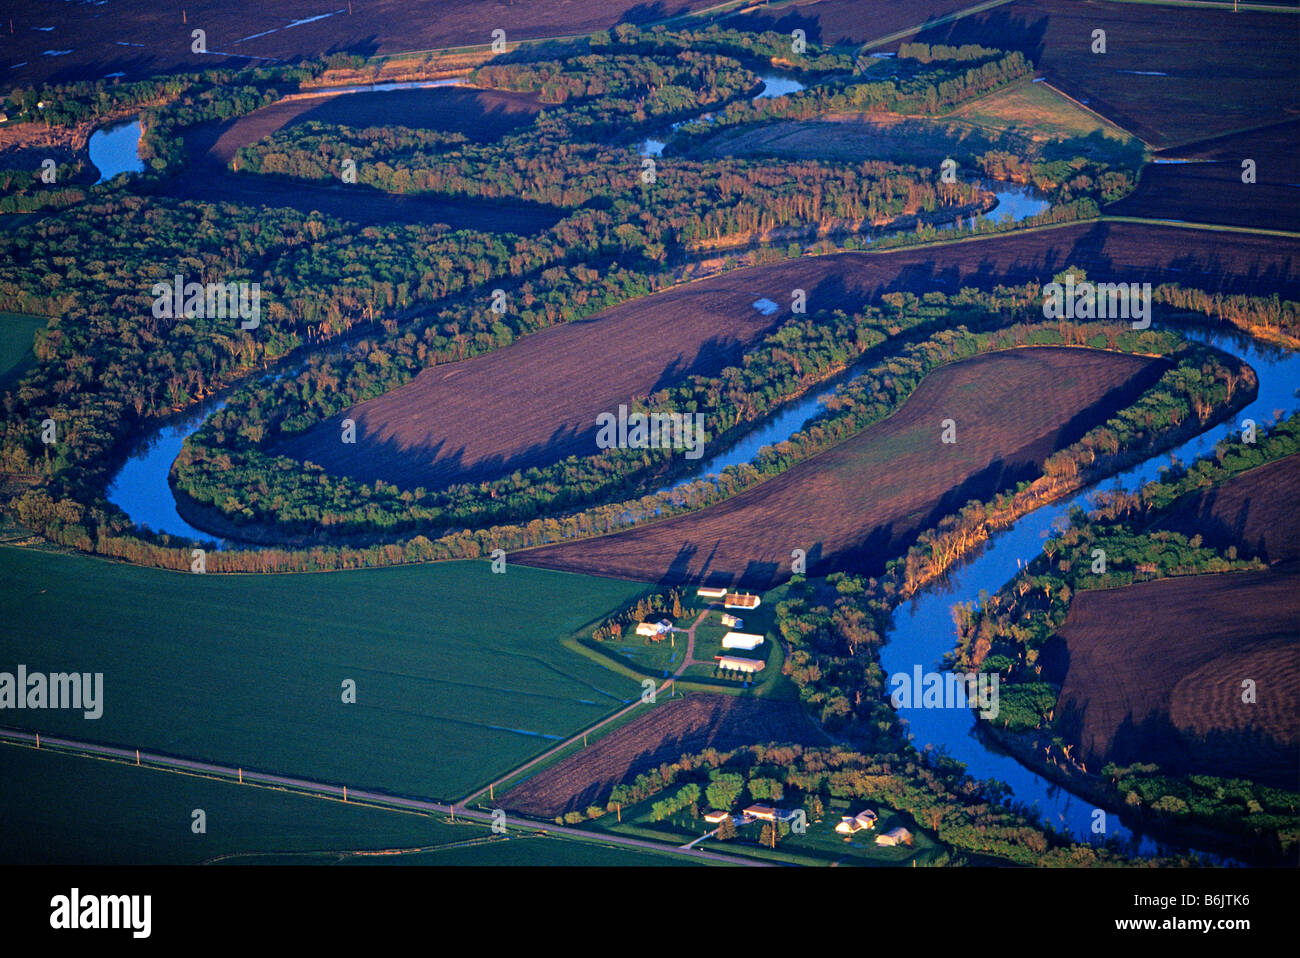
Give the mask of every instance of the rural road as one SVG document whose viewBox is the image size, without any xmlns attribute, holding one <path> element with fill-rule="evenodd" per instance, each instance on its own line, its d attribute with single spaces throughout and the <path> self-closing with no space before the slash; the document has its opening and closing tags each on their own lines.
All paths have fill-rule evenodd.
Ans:
<svg viewBox="0 0 1300 958">
<path fill-rule="evenodd" d="M 409 798 L 271 773 L 250 771 L 214 763 L 50 736 L 14 729 L 0 728 L 0 742 L 22 747 L 51 748 L 63 753 L 116 760 L 174 773 L 208 775 L 257 787 L 276 788 L 311 797 L 429 813 L 444 813 L 487 824 L 493 824 L 493 815 L 489 812 L 461 809 L 424 799 Z M 685 848 L 613 834 L 597 834 L 570 827 L 517 823 L 514 828 L 545 832 L 578 840 L 678 855 L 692 860 L 751 866 L 765 866 L 769 863 L 711 852 Z"/>
</svg>

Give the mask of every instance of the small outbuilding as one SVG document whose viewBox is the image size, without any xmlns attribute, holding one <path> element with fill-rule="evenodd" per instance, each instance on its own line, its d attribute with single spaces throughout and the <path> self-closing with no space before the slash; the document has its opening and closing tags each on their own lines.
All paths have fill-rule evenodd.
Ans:
<svg viewBox="0 0 1300 958">
<path fill-rule="evenodd" d="M 911 845 L 913 838 L 912 834 L 908 829 L 901 827 L 897 827 L 887 832 L 876 837 L 876 844 L 884 846 L 896 846 L 902 844 Z"/>
<path fill-rule="evenodd" d="M 725 627 L 733 629 L 738 629 L 743 627 L 743 622 L 739 617 L 724 613 L 721 617 L 721 624 Z"/>
<path fill-rule="evenodd" d="M 731 817 L 730 811 L 721 811 L 715 810 L 707 812 L 704 816 L 704 822 L 711 824 L 719 824 Z"/>
</svg>

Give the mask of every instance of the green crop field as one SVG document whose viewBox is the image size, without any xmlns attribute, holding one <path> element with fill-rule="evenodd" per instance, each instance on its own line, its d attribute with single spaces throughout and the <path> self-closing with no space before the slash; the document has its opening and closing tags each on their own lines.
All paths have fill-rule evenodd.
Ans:
<svg viewBox="0 0 1300 958">
<path fill-rule="evenodd" d="M 35 359 L 32 349 L 35 332 L 46 325 L 47 318 L 20 314 L 0 312 L 0 388 L 10 388 Z"/>
<path fill-rule="evenodd" d="M 0 767 L 4 768 L 6 787 L 0 791 L 0 819 L 6 823 L 0 843 L 0 864 L 34 863 L 72 865 L 231 863 L 240 864 L 338 864 L 529 865 L 666 865 L 681 861 L 672 857 L 538 834 L 533 830 L 493 835 L 488 825 L 347 803 L 115 762 L 0 744 Z M 193 831 L 194 810 L 203 810 L 206 830 L 200 835 Z"/>
<path fill-rule="evenodd" d="M 513 566 L 503 575 L 492 574 L 487 562 L 461 562 L 324 574 L 219 576 L 159 571 L 73 556 L 0 547 L 0 670 L 103 672 L 103 716 L 93 721 L 72 710 L 4 710 L 0 724 L 78 739 L 135 747 L 336 783 L 447 800 L 457 798 L 603 717 L 640 693 L 640 685 L 563 646 L 561 641 L 645 589 L 634 583 Z M 342 702 L 345 679 L 356 682 L 355 704 Z"/>
</svg>

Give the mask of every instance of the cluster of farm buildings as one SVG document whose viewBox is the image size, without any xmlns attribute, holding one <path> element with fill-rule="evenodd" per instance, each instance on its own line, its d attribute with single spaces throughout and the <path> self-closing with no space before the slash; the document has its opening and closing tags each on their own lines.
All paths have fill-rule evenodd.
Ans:
<svg viewBox="0 0 1300 958">
<path fill-rule="evenodd" d="M 723 650 L 753 651 L 765 641 L 762 635 L 733 631 L 743 627 L 743 620 L 734 615 L 723 613 L 722 624 L 731 630 L 722 639 Z M 725 609 L 751 610 L 758 607 L 761 601 L 760 596 L 740 593 L 730 593 L 724 588 L 700 587 L 697 591 L 697 596 L 713 601 L 721 600 Z M 753 674 L 762 670 L 766 663 L 762 660 L 728 653 L 724 653 L 714 657 L 720 669 L 745 674 Z"/>
<path fill-rule="evenodd" d="M 798 811 L 756 804 L 746 808 L 738 815 L 719 810 L 710 811 L 704 815 L 704 822 L 718 826 L 730 816 L 737 827 L 757 821 L 790 823 L 797 817 Z M 836 832 L 850 837 L 860 831 L 875 828 L 879 817 L 873 810 L 866 809 L 853 816 L 844 816 L 835 827 Z M 897 827 L 876 836 L 876 844 L 883 846 L 911 845 L 913 835 L 907 828 Z"/>
</svg>

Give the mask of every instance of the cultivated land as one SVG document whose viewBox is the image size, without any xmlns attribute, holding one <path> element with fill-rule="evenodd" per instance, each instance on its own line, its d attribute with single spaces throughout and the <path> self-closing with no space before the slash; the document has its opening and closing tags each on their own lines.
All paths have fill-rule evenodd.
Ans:
<svg viewBox="0 0 1300 958">
<path fill-rule="evenodd" d="M 1184 499 L 1160 524 L 1161 528 L 1181 533 L 1188 537 L 1199 535 L 1207 546 L 1222 549 L 1235 545 L 1243 555 L 1254 556 L 1274 564 L 1300 559 L 1300 511 L 1295 507 L 1300 500 L 1300 453 L 1255 468 L 1232 478 L 1218 487 Z"/>
<path fill-rule="evenodd" d="M 487 563 L 466 562 L 332 574 L 218 576 L 168 573 L 90 559 L 0 548 L 0 660 L 5 670 L 104 672 L 104 716 L 92 722 L 69 710 L 5 710 L 5 725 L 349 785 L 440 799 L 461 795 L 493 775 L 517 766 L 561 738 L 587 727 L 639 694 L 638 685 L 561 646 L 561 640 L 639 593 L 641 587 L 614 580 L 549 574 L 511 566 L 505 575 L 493 575 Z M 356 704 L 341 703 L 341 682 L 356 681 Z"/>
<path fill-rule="evenodd" d="M 994 149 L 1023 155 L 1053 141 L 1068 141 L 1061 152 L 1109 157 L 1124 149 L 1143 148 L 1131 137 L 1042 83 L 1023 82 L 968 103 L 941 118 L 914 118 L 885 114 L 831 114 L 815 120 L 779 121 L 724 129 L 700 148 L 705 156 L 771 156 L 851 162 L 877 159 L 935 166 L 949 156 L 976 156 Z"/>
<path fill-rule="evenodd" d="M 758 742 L 819 745 L 828 742 L 797 703 L 722 695 L 694 694 L 659 704 L 643 715 L 525 780 L 497 799 L 501 806 L 528 815 L 545 818 L 607 802 L 613 787 L 665 762 L 711 747 L 723 751 Z"/>
<path fill-rule="evenodd" d="M 1168 771 L 1245 777 L 1293 789 L 1300 748 L 1300 572 L 1294 568 L 1171 578 L 1110 590 L 1084 592 L 1075 597 L 1058 641 L 1064 645 L 1050 656 L 1066 663 L 1057 713 L 1068 740 L 1080 744 L 1080 757 L 1091 770 L 1105 763 L 1155 762 Z M 1258 699 L 1253 705 L 1242 702 L 1244 679 L 1256 682 Z"/>
<path fill-rule="evenodd" d="M 229 166 L 238 149 L 298 123 L 318 122 L 362 127 L 396 125 L 462 133 L 475 141 L 489 142 L 531 122 L 541 106 L 533 95 L 458 88 L 431 88 L 324 96 L 303 95 L 281 101 L 234 120 L 196 125 L 183 136 L 192 164 L 191 171 L 170 181 L 167 190 L 178 198 L 214 203 L 229 202 L 321 212 L 346 220 L 377 225 L 388 223 L 442 223 L 452 228 L 503 230 L 524 234 L 550 227 L 562 217 L 562 210 L 516 200 L 508 205 L 480 200 L 388 194 L 361 184 L 322 184 L 281 177 L 233 173 Z"/>
<path fill-rule="evenodd" d="M 708 509 L 599 538 L 529 550 L 517 557 L 524 564 L 571 570 L 596 570 L 643 581 L 737 583 L 749 588 L 767 588 L 788 577 L 791 548 L 806 549 L 809 574 L 820 575 L 837 570 L 880 572 L 886 560 L 906 549 L 916 535 L 966 504 L 1038 477 L 1043 460 L 1129 404 L 1158 378 L 1165 364 L 1143 358 L 1085 349 L 1027 348 L 978 357 L 934 370 L 893 416 L 764 483 Z M 957 443 L 940 444 L 942 422 L 951 417 L 957 422 Z"/>
<path fill-rule="evenodd" d="M 723 18 L 722 25 L 750 31 L 775 31 L 788 35 L 795 29 L 803 29 L 809 42 L 821 45 L 859 44 L 926 23 L 931 20 L 977 5 L 969 0 L 893 0 L 889 2 L 865 4 L 860 0 L 797 0 L 793 2 L 765 8 L 756 4 L 754 9 Z"/>
<path fill-rule="evenodd" d="M 1045 676 L 1063 686 L 1057 707 L 1071 741 L 1078 743 L 1085 763 L 1152 761 L 1171 771 L 1238 775 L 1293 789 L 1300 756 L 1300 513 L 1294 508 L 1300 493 L 1300 453 L 1243 472 L 1216 488 L 1186 497 L 1158 525 L 1221 549 L 1236 545 L 1240 552 L 1273 563 L 1264 571 L 1178 577 L 1076 595 L 1061 633 L 1044 648 Z M 1242 703 L 1242 679 L 1251 678 L 1259 689 L 1257 704 Z"/>
<path fill-rule="evenodd" d="M 1231 12 L 1230 5 L 1220 10 L 1159 4 L 1104 2 L 1097 0 L 1021 0 L 918 32 L 908 40 L 957 45 L 971 43 L 1023 51 L 1055 87 L 1158 148 L 1271 122 L 1300 106 L 1300 92 L 1293 81 L 1295 63 L 1300 50 L 1300 20 L 1292 13 Z M 1098 28 L 1106 31 L 1106 54 L 1092 53 L 1092 32 Z"/>
<path fill-rule="evenodd" d="M 512 3 L 507 0 L 468 0 L 415 8 L 405 0 L 371 0 L 354 3 L 351 15 L 346 2 L 331 7 L 309 0 L 278 0 L 275 5 L 245 0 L 187 0 L 184 20 L 178 7 L 142 4 L 123 9 L 90 4 L 53 8 L 39 0 L 15 0 L 6 10 L 14 21 L 15 33 L 8 37 L 0 67 L 8 83 L 27 85 L 97 79 L 116 72 L 134 80 L 161 73 L 194 71 L 219 66 L 246 66 L 342 51 L 366 56 L 492 43 L 492 29 L 505 29 L 509 41 L 588 33 L 624 22 L 644 22 L 717 5 L 716 0 L 586 0 L 579 2 Z M 191 30 L 200 27 L 206 29 L 208 55 L 191 54 Z M 65 51 L 60 55 L 44 55 L 50 49 Z"/>
<path fill-rule="evenodd" d="M 1157 154 L 1157 159 L 1195 161 L 1148 164 L 1142 171 L 1136 191 L 1105 209 L 1107 214 L 1175 219 L 1259 228 L 1300 231 L 1300 163 L 1294 147 L 1300 140 L 1300 121 L 1291 121 L 1206 140 Z M 1242 182 L 1244 159 L 1255 160 L 1255 183 Z"/>
<path fill-rule="evenodd" d="M 288 792 L 68 755 L 54 751 L 0 745 L 0 761 L 11 784 L 0 793 L 0 813 L 5 823 L 5 841 L 0 847 L 0 863 L 77 865 L 202 864 L 662 865 L 680 863 L 680 859 L 594 843 L 541 836 L 533 829 L 494 835 L 486 825 L 460 819 L 453 825 L 446 815 L 412 814 L 350 802 L 330 801 Z M 192 832 L 193 810 L 206 812 L 207 833 Z"/>
<path fill-rule="evenodd" d="M 687 376 L 714 373 L 739 359 L 746 345 L 789 318 L 790 290 L 806 289 L 809 309 L 856 309 L 887 291 L 945 291 L 1046 279 L 1070 263 L 1084 268 L 1093 280 L 1137 282 L 1174 279 L 1211 290 L 1257 293 L 1281 289 L 1284 296 L 1300 297 L 1300 242 L 1237 234 L 1229 244 L 1216 232 L 1124 223 L 1083 224 L 929 248 L 808 257 L 726 273 L 608 309 L 592 319 L 535 333 L 505 349 L 462 362 L 428 368 L 403 387 L 356 406 L 273 448 L 274 452 L 317 463 L 329 472 L 412 487 L 474 481 L 595 451 L 596 416 Z M 357 443 L 339 443 L 340 423 L 346 417 L 357 423 Z M 765 317 L 752 306 L 761 297 L 781 305 L 777 313 Z"/>
<path fill-rule="evenodd" d="M 755 271 L 729 274 L 606 310 L 592 319 L 540 331 L 507 348 L 461 362 L 427 368 L 409 384 L 354 407 L 275 448 L 274 452 L 314 462 L 328 470 L 372 482 L 375 478 L 412 487 L 473 481 L 596 451 L 596 416 L 689 375 L 711 375 L 740 360 L 747 345 L 789 318 L 790 288 Z M 357 443 L 339 443 L 340 422 L 349 417 L 357 423 Z M 752 305 L 764 296 L 783 307 L 767 317 Z"/>
</svg>

